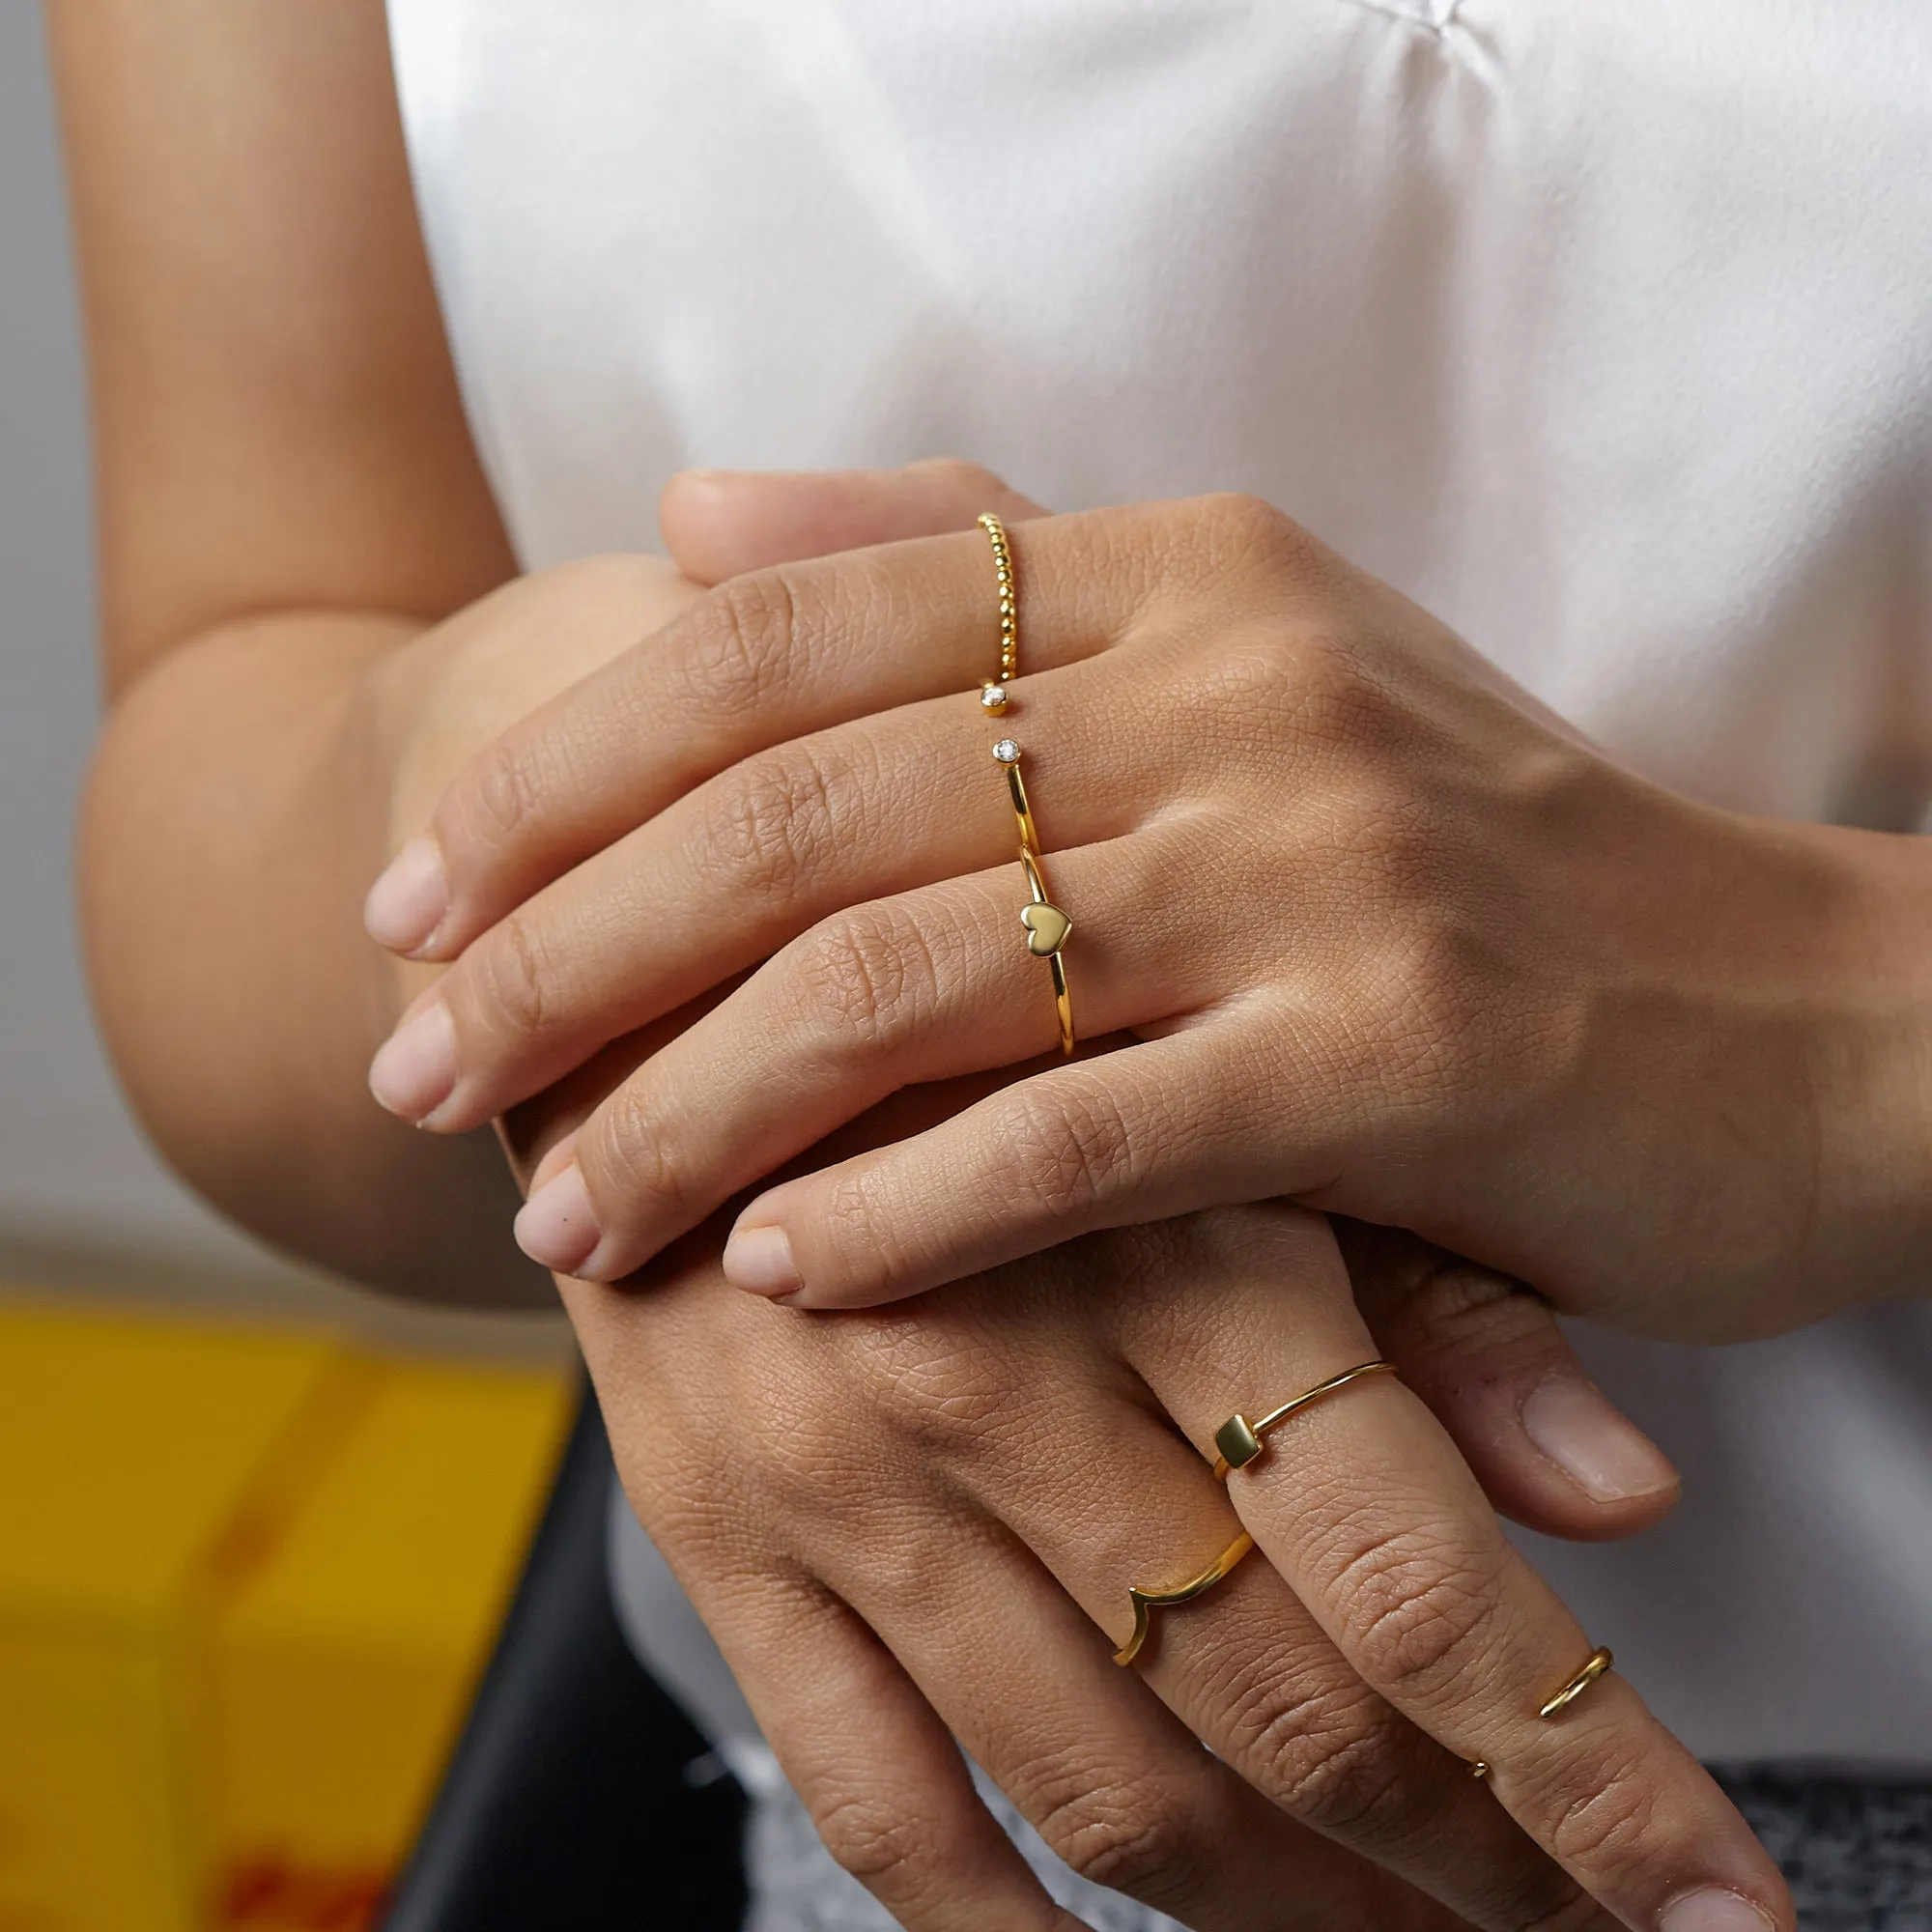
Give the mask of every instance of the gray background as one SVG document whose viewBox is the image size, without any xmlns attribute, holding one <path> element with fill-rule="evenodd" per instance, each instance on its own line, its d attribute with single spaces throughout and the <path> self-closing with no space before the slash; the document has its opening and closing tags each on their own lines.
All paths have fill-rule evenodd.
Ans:
<svg viewBox="0 0 1932 1932">
<path fill-rule="evenodd" d="M 97 721 L 84 375 L 57 143 L 38 5 L 0 2 L 0 1284 L 191 1296 L 279 1313 L 296 1311 L 460 1345 L 519 1347 L 531 1340 L 529 1321 L 440 1318 L 412 1314 L 341 1290 L 268 1256 L 211 1213 L 175 1181 L 129 1121 L 92 1030 L 71 913 L 71 848 L 74 810 Z M 544 1321 L 544 1347 L 554 1346 L 554 1326 Z"/>
</svg>

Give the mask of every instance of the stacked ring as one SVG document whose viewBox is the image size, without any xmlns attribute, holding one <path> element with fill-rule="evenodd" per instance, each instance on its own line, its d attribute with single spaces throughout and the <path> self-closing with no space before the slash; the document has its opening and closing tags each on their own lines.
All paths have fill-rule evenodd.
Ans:
<svg viewBox="0 0 1932 1932">
<path fill-rule="evenodd" d="M 996 714 L 1005 711 L 1009 696 L 1006 688 L 1017 671 L 1016 596 L 1010 546 L 1004 525 L 996 515 L 986 512 L 976 521 L 985 532 L 992 547 L 999 591 L 1000 666 L 997 678 L 982 682 L 980 702 L 985 709 Z"/>
<path fill-rule="evenodd" d="M 1062 950 L 1072 929 L 1072 919 L 1051 901 L 1046 886 L 1039 841 L 1020 768 L 1022 749 L 1015 739 L 1004 736 L 992 746 L 993 759 L 1005 769 L 1019 835 L 1019 857 L 1031 896 L 1019 914 L 1031 954 L 1046 961 L 1051 975 L 1062 1055 L 1070 1056 L 1076 1046 L 1070 994 Z M 998 679 L 983 683 L 980 702 L 989 711 L 1003 713 L 1010 700 L 1007 686 L 1017 669 L 1016 606 L 1010 547 L 1001 521 L 989 513 L 978 519 L 992 545 L 999 584 L 1001 657 Z"/>
</svg>

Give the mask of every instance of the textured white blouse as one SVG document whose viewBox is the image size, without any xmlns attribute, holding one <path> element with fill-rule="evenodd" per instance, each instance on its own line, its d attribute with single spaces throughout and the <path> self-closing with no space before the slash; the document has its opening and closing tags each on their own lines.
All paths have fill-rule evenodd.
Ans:
<svg viewBox="0 0 1932 1932">
<path fill-rule="evenodd" d="M 1686 792 L 1758 812 L 1915 829 L 1932 809 L 1932 7 L 1922 0 L 390 0 L 400 88 L 427 237 L 475 431 L 525 563 L 654 546 L 656 492 L 683 465 L 818 468 L 965 454 L 1061 508 L 1228 487 L 1259 492 L 1435 611 L 1626 761 Z M 1932 1763 L 1932 1311 L 1921 1300 L 1755 1346 L 1708 1351 L 1583 1337 L 1603 1379 L 1684 1466 L 1689 1493 L 1673 1521 L 1629 1546 L 1534 1552 L 1662 1716 L 1707 1755 Z M 747 1719 L 702 1689 L 701 1644 L 659 1578 L 628 1609 L 653 1658 L 742 1743 Z"/>
</svg>

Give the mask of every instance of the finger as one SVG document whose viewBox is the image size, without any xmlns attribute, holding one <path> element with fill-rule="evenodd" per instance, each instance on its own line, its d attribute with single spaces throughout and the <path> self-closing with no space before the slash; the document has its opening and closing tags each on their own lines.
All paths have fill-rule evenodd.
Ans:
<svg viewBox="0 0 1932 1932">
<path fill-rule="evenodd" d="M 1017 916 L 1027 900 L 1017 865 L 845 911 L 784 950 L 726 1001 L 635 1072 L 586 1122 L 575 1140 L 576 1173 L 559 1176 L 531 1197 L 516 1226 L 526 1252 L 553 1268 L 587 1280 L 618 1280 L 730 1198 L 901 1088 L 1012 1065 L 1051 1049 L 1059 1036 L 1049 974 L 1029 952 Z M 1163 982 L 1164 933 L 1158 921 L 1124 921 L 1081 954 L 1080 1013 L 1100 1034 L 1163 1017 L 1146 1002 L 1186 1004 L 1198 987 Z M 1122 885 L 1153 856 L 1145 838 L 1059 856 L 1055 865 L 1070 906 L 1084 903 L 1083 881 L 1105 871 L 1113 885 L 1094 902 L 1126 906 L 1144 901 Z M 794 1292 L 787 1278 L 753 1278 L 742 1236 L 728 1264 L 734 1282 L 779 1295 Z M 828 1305 L 808 1264 L 812 1305 Z M 1093 1065 L 1104 1071 L 1129 1057 L 1118 1053 Z"/>
<path fill-rule="evenodd" d="M 1529 1840 L 1462 1764 L 1367 1688 L 1275 1571 L 1255 1556 L 1193 1604 L 1152 1612 L 1150 1636 L 1128 1673 L 1144 1682 L 1219 1759 L 1286 1814 L 1426 1891 L 1471 1924 L 1511 1932 L 1523 1926 L 1607 1927 L 1607 1917 L 1590 1912 L 1574 1882 Z M 977 1443 L 975 1491 L 1009 1522 L 1115 1646 L 1135 1628 L 1128 1587 L 1165 1588 L 1197 1574 L 1238 1534 L 1239 1522 L 1198 1457 L 1151 1407 L 1137 1408 L 1115 1388 L 1061 1388 L 1054 1391 L 1052 1416 L 1018 1418 L 1010 1460 Z M 1381 1925 L 1380 1918 L 1329 1921 Z M 1042 1435 L 1059 1453 L 1040 1457 Z M 1078 1691 L 1090 1703 L 1100 1685 Z"/>
<path fill-rule="evenodd" d="M 1251 1122 L 1271 1099 L 1248 1092 L 1270 1054 L 1235 1016 L 1223 1013 L 1197 1026 L 1029 1075 L 917 1135 L 866 1151 L 762 1192 L 740 1212 L 724 1254 L 727 1276 L 738 1286 L 813 1308 L 867 1307 L 915 1294 L 1093 1232 L 1313 1189 L 1332 1173 L 1333 1152 L 1318 1139 L 1289 1153 L 1255 1137 Z M 1098 946 L 1074 952 L 1076 1025 L 1089 1037 L 1090 981 L 1104 981 Z M 623 1189 L 614 1174 L 605 1185 L 613 1204 Z"/>
<path fill-rule="evenodd" d="M 825 1592 L 802 1583 L 787 1589 L 761 1578 L 758 1590 L 734 1601 L 712 1592 L 705 1614 L 777 1757 L 833 1857 L 911 1932 L 976 1932 L 992 1923 L 1027 1932 L 1070 1932 L 1082 1922 L 1056 1905 L 978 1795 L 955 1743 L 918 1689 L 858 1618 Z"/>
<path fill-rule="evenodd" d="M 913 1563 L 902 1520 L 870 1537 L 855 1536 L 828 1579 L 885 1638 L 926 1700 L 1060 1858 L 1086 1883 L 1138 1898 L 1201 1932 L 1328 1932 L 1337 1925 L 1370 1925 L 1401 1932 L 1450 1932 L 1453 1917 L 1389 1874 L 1299 1827 L 1214 1756 L 1136 1678 L 1115 1667 L 1086 1616 L 1035 1562 L 1004 1536 L 936 1537 Z M 933 1603 L 955 1605 L 957 1616 L 936 1623 Z"/>
<path fill-rule="evenodd" d="M 1011 525 L 1048 513 L 979 465 L 953 459 L 930 459 L 895 469 L 788 472 L 704 469 L 680 472 L 667 484 L 659 501 L 659 524 L 668 551 L 684 576 L 708 586 L 748 572 L 860 548 L 969 529 L 981 513 L 991 512 Z"/>
<path fill-rule="evenodd" d="M 378 936 L 397 951 L 446 959 L 519 901 L 745 754 L 833 724 L 944 694 L 975 690 L 999 668 L 996 582 L 986 538 L 976 530 L 779 567 L 729 580 L 636 649 L 506 731 L 455 781 L 439 803 L 425 842 L 411 846 L 411 902 L 446 908 L 421 938 L 380 917 L 387 888 L 376 888 Z M 1204 506 L 1136 508 L 1039 519 L 1015 535 L 1022 677 L 1094 655 L 1133 632 L 1145 614 L 1261 561 L 1255 526 Z M 436 871 L 438 891 L 422 890 L 423 868 Z"/>
<path fill-rule="evenodd" d="M 1425 1405 L 1391 1377 L 1378 1376 L 1350 1385 L 1293 1417 L 1227 1485 L 1244 1525 L 1362 1679 L 1460 1757 L 1492 1766 L 1489 1786 L 1520 1824 L 1594 1897 L 1631 1925 L 1667 1927 L 1674 1908 L 1702 1894 L 1728 1895 L 1784 1932 L 1794 1924 L 1789 1897 L 1772 1861 L 1706 1772 L 1652 1716 L 1625 1678 L 1612 1672 L 1554 1719 L 1539 1709 L 1590 1654 L 1593 1640 L 1507 1541 L 1475 1482 Z M 1372 1354 L 1325 1224 L 1296 1209 L 1203 1218 L 1193 1236 L 1229 1244 L 1223 1276 L 1251 1283 L 1251 1318 L 1193 1323 L 1180 1332 L 1164 1308 L 1138 1336 L 1126 1302 L 1128 1355 L 1171 1415 L 1205 1454 L 1233 1411 L 1255 1416 Z"/>
<path fill-rule="evenodd" d="M 990 754 L 995 733 L 963 695 L 820 733 L 746 758 L 534 895 L 478 938 L 405 1016 L 371 1066 L 371 1089 L 391 1111 L 440 1131 L 466 1131 L 550 1085 L 611 1039 L 657 1019 L 729 975 L 758 965 L 818 923 L 853 906 L 1013 860 L 1017 832 L 1004 770 Z M 1047 674 L 1029 708 L 1051 744 L 1053 717 L 1082 708 L 1092 729 L 1066 734 L 1043 766 L 1057 795 L 1053 836 L 1063 848 L 1113 839 L 1160 818 L 1192 781 L 1185 760 L 1146 759 L 1127 793 L 1108 751 L 1110 706 L 1128 707 L 1114 682 L 1080 667 Z M 1188 860 L 1175 849 L 1194 836 L 1178 827 L 1150 844 L 1132 878 L 1115 873 L 1094 888 L 1120 931 L 1099 921 L 1095 971 L 1133 971 L 1165 1015 L 1177 1000 L 1223 991 L 1207 949 L 1175 947 L 1172 915 L 1122 916 L 1134 906 L 1172 899 L 1164 885 Z M 1009 1002 L 1014 961 L 1026 958 L 1009 886 L 998 919 L 987 998 Z"/>
<path fill-rule="evenodd" d="M 1398 1363 L 1404 1382 L 1435 1413 L 1496 1510 L 1543 1533 L 1577 1540 L 1606 1540 L 1631 1535 L 1662 1519 L 1679 1499 L 1682 1484 L 1670 1461 L 1591 1381 L 1545 1300 L 1520 1282 L 1464 1261 L 1402 1231 L 1338 1221 L 1336 1229 L 1361 1312 L 1380 1355 Z"/>
</svg>

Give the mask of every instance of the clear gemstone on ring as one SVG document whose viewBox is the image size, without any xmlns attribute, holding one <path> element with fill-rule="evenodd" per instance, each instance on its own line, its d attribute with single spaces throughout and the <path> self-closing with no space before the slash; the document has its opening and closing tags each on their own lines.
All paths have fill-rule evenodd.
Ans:
<svg viewBox="0 0 1932 1932">
<path fill-rule="evenodd" d="M 980 694 L 980 702 L 987 711 L 996 712 L 1004 710 L 1009 700 L 1009 695 L 1004 687 L 996 684 L 987 684 Z"/>
<path fill-rule="evenodd" d="M 1009 738 L 1004 738 L 992 746 L 993 756 L 1000 762 L 1010 765 L 1018 763 L 1021 755 L 1021 750 L 1017 743 Z"/>
</svg>

